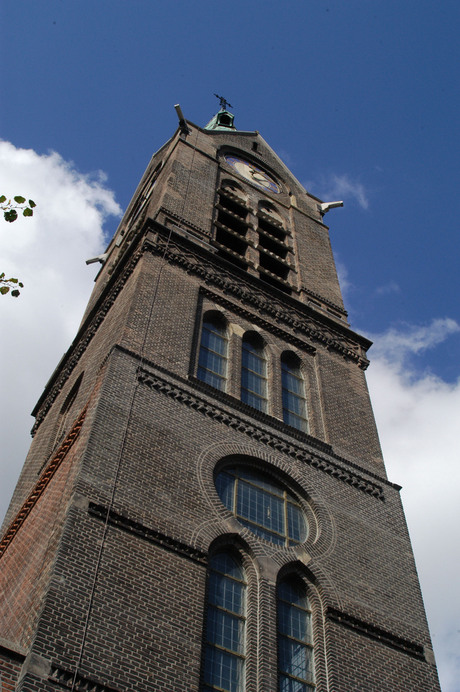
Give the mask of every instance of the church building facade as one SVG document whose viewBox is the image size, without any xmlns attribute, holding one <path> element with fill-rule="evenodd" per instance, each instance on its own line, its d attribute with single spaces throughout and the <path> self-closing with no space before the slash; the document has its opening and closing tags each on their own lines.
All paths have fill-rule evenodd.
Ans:
<svg viewBox="0 0 460 692">
<path fill-rule="evenodd" d="M 173 137 L 154 155 L 106 252 L 77 336 L 50 379 L 34 411 L 33 441 L 5 520 L 0 548 L 0 690 L 25 691 L 91 690 L 97 692 L 434 692 L 440 689 L 412 551 L 397 486 L 386 475 L 365 378 L 369 340 L 351 330 L 342 299 L 324 215 L 337 202 L 326 203 L 308 194 L 258 132 L 237 131 L 226 104 L 204 129 L 182 118 Z"/>
</svg>

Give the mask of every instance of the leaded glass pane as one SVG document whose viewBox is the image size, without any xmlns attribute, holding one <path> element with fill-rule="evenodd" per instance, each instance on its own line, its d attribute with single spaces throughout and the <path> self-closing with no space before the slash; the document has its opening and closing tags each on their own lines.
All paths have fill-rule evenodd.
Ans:
<svg viewBox="0 0 460 692">
<path fill-rule="evenodd" d="M 199 379 L 220 390 L 225 390 L 225 385 L 227 362 L 227 343 L 225 327 L 217 322 L 209 321 L 204 321 L 203 323 L 197 375 Z"/>
<path fill-rule="evenodd" d="M 220 472 L 216 478 L 216 489 L 219 496 L 224 505 L 231 511 L 234 512 L 234 490 L 235 478 L 224 472 Z"/>
<path fill-rule="evenodd" d="M 278 587 L 278 597 L 281 599 L 306 610 L 309 610 L 309 603 L 303 586 L 291 581 L 281 581 Z"/>
<path fill-rule="evenodd" d="M 306 540 L 307 528 L 303 514 L 293 497 L 278 484 L 267 476 L 253 471 L 238 467 L 234 467 L 218 474 L 216 478 L 216 488 L 220 498 L 227 508 L 246 526 L 255 534 L 278 545 L 288 545 Z"/>
<path fill-rule="evenodd" d="M 250 522 L 243 520 L 239 518 L 241 524 L 242 524 L 251 530 L 255 534 L 275 544 L 280 545 L 286 545 L 286 541 L 285 537 L 273 533 L 265 529 Z"/>
<path fill-rule="evenodd" d="M 243 597 L 243 584 L 228 578 L 223 579 L 221 574 L 211 572 L 209 580 L 209 602 L 215 605 L 238 614 L 242 614 L 244 606 Z"/>
<path fill-rule="evenodd" d="M 305 403 L 304 399 L 284 389 L 283 394 L 283 407 L 286 409 L 299 416 L 305 417 Z"/>
<path fill-rule="evenodd" d="M 245 478 L 253 484 L 283 498 L 284 490 L 277 484 L 267 476 L 247 470 L 242 467 L 232 471 L 240 478 Z"/>
<path fill-rule="evenodd" d="M 249 340 L 243 341 L 242 360 L 241 383 L 241 400 L 257 410 L 265 411 L 267 403 L 266 396 L 266 362 L 263 353 L 263 348 L 255 346 Z"/>
<path fill-rule="evenodd" d="M 285 534 L 284 519 L 284 504 L 283 500 L 249 484 L 244 481 L 240 481 L 238 487 L 237 510 L 238 515 L 277 533 Z"/>
<path fill-rule="evenodd" d="M 298 366 L 287 357 L 282 360 L 282 392 L 283 420 L 288 424 L 304 432 L 308 432 L 304 383 Z"/>
<path fill-rule="evenodd" d="M 243 692 L 244 688 L 244 663 L 243 659 L 225 651 L 211 647 L 207 647 L 206 651 L 204 675 L 205 683 L 211 685 L 213 689 L 225 690 L 227 692 Z"/>
<path fill-rule="evenodd" d="M 240 618 L 233 616 L 226 612 L 213 608 L 209 608 L 208 612 L 207 635 L 207 640 L 217 646 L 242 654 L 244 651 L 244 621 Z"/>
<path fill-rule="evenodd" d="M 279 631 L 284 634 L 309 644 L 311 640 L 310 619 L 310 615 L 303 610 L 294 607 L 286 603 L 280 602 L 278 614 L 279 618 Z"/>
<path fill-rule="evenodd" d="M 203 678 L 205 685 L 204 690 L 225 690 L 225 692 L 243 692 L 244 687 L 245 620 L 244 616 L 245 606 L 245 590 L 244 575 L 242 569 L 234 559 L 226 553 L 218 553 L 211 560 L 208 580 L 207 641 Z"/>
<path fill-rule="evenodd" d="M 302 512 L 299 507 L 288 502 L 287 505 L 288 531 L 288 535 L 291 540 L 299 542 L 305 540 L 306 534 L 306 527 Z"/>
<path fill-rule="evenodd" d="M 282 637 L 279 637 L 279 664 L 280 670 L 288 675 L 295 677 L 307 682 L 313 681 L 312 666 L 312 649 L 299 642 Z"/>
<path fill-rule="evenodd" d="M 311 692 L 315 689 L 313 685 L 310 685 L 281 675 L 280 680 L 280 692 Z"/>
<path fill-rule="evenodd" d="M 278 666 L 280 673 L 280 690 L 284 692 L 293 690 L 298 691 L 310 691 L 314 684 L 313 647 L 312 646 L 311 615 L 305 587 L 300 580 L 289 579 L 281 582 L 278 586 Z"/>
</svg>

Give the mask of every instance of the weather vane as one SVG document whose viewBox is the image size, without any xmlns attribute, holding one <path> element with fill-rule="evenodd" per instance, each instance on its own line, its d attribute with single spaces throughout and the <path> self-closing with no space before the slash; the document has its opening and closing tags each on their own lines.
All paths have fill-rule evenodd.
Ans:
<svg viewBox="0 0 460 692">
<path fill-rule="evenodd" d="M 225 99 L 225 98 L 214 93 L 215 96 L 220 100 L 220 104 L 221 110 L 227 110 L 227 107 L 232 108 L 234 107 Z"/>
</svg>

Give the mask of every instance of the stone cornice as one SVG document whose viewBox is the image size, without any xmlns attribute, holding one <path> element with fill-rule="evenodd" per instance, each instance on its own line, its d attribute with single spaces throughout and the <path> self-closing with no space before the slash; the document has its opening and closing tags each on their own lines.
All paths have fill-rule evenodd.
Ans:
<svg viewBox="0 0 460 692">
<path fill-rule="evenodd" d="M 43 421 L 56 398 L 106 316 L 144 252 L 163 255 L 167 261 L 181 266 L 188 272 L 202 279 L 207 284 L 232 296 L 253 309 L 252 320 L 256 311 L 264 318 L 278 323 L 300 337 L 306 338 L 340 354 L 345 358 L 354 362 L 362 369 L 366 369 L 369 363 L 364 353 L 371 343 L 345 328 L 341 331 L 333 321 L 319 315 L 313 316 L 314 311 L 305 306 L 296 306 L 285 296 L 278 296 L 267 287 L 261 290 L 260 281 L 255 279 L 257 285 L 251 283 L 249 277 L 235 268 L 229 269 L 223 268 L 224 262 L 211 255 L 205 257 L 194 242 L 175 234 L 176 239 L 180 237 L 180 244 L 166 238 L 170 231 L 174 233 L 173 229 L 166 229 L 156 222 L 148 221 L 152 234 L 140 245 L 133 246 L 118 266 L 98 302 L 82 326 L 73 343 L 47 385 L 33 412 L 36 418 L 32 431 L 33 436 Z M 302 348 L 306 347 L 306 342 L 302 340 Z M 283 332 L 284 338 L 290 332 Z"/>
<path fill-rule="evenodd" d="M 168 241 L 159 234 L 155 238 L 151 237 L 145 241 L 144 248 L 152 253 L 164 255 L 168 261 L 182 267 L 188 272 L 200 277 L 208 286 L 212 286 L 238 299 L 245 305 L 250 306 L 261 315 L 280 323 L 292 330 L 358 364 L 360 368 L 366 369 L 369 362 L 365 355 L 365 348 L 370 342 L 345 328 L 341 330 L 335 323 L 315 314 L 306 306 L 297 306 L 290 304 L 286 296 L 281 297 L 268 291 L 262 294 L 260 284 L 254 286 L 240 274 L 224 269 L 213 260 L 206 258 L 198 251 L 189 247 L 185 248 L 172 240 Z"/>
</svg>

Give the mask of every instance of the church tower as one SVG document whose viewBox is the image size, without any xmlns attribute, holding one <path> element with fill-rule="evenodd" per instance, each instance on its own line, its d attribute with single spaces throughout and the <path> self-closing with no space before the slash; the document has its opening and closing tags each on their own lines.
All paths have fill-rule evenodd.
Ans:
<svg viewBox="0 0 460 692">
<path fill-rule="evenodd" d="M 257 131 L 238 131 L 224 100 L 220 111 L 204 129 L 184 119 L 178 106 L 179 128 L 152 158 L 115 235 L 103 256 L 94 289 L 76 338 L 56 368 L 34 410 L 33 441 L 6 518 L 1 543 L 0 667 L 2 691 L 185 692 L 434 692 L 440 688 L 398 486 L 386 476 L 365 379 L 369 341 L 351 329 L 344 309 L 324 214 L 339 202 L 324 203 L 307 192 Z"/>
</svg>

